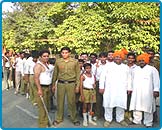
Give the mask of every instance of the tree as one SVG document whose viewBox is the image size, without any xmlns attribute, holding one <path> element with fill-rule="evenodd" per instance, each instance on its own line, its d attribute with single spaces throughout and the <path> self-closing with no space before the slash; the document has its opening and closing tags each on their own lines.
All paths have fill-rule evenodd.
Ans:
<svg viewBox="0 0 162 130">
<path fill-rule="evenodd" d="M 81 3 L 77 2 L 58 2 L 48 3 L 34 2 L 30 3 L 20 2 L 15 3 L 16 9 L 12 12 L 5 13 L 5 17 L 3 17 L 3 44 L 8 48 L 13 48 L 20 50 L 27 48 L 34 49 L 48 48 L 52 48 L 56 54 L 60 48 L 64 46 L 68 46 L 72 49 L 73 53 L 90 52 L 88 53 L 94 52 L 107 51 L 111 49 L 120 49 L 125 48 L 130 51 L 135 51 L 140 54 L 145 48 L 150 47 L 154 49 L 157 53 L 159 51 L 160 39 L 160 8 L 158 3 L 154 2 L 84 2 Z"/>
</svg>

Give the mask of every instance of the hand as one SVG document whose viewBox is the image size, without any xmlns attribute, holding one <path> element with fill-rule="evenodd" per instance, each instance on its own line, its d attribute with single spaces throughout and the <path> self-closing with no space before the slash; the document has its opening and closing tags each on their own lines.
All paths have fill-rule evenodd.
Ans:
<svg viewBox="0 0 162 130">
<path fill-rule="evenodd" d="M 38 89 L 38 96 L 43 96 L 43 94 L 42 89 Z"/>
<path fill-rule="evenodd" d="M 99 93 L 103 94 L 105 90 L 106 89 L 99 89 Z"/>
<path fill-rule="evenodd" d="M 55 84 L 52 88 L 52 92 L 55 93 L 56 88 Z"/>
<path fill-rule="evenodd" d="M 155 98 L 158 97 L 159 97 L 159 92 L 157 91 L 155 91 L 154 90 L 153 95 Z"/>
<path fill-rule="evenodd" d="M 81 101 L 84 102 L 84 98 L 85 99 L 83 94 L 82 96 L 81 94 Z"/>
<path fill-rule="evenodd" d="M 96 84 L 93 84 L 93 88 L 95 89 L 96 88 Z"/>
<path fill-rule="evenodd" d="M 75 93 L 79 93 L 79 87 L 75 87 Z"/>
<path fill-rule="evenodd" d="M 97 62 L 96 66 L 98 69 L 99 65 L 99 62 Z"/>
</svg>

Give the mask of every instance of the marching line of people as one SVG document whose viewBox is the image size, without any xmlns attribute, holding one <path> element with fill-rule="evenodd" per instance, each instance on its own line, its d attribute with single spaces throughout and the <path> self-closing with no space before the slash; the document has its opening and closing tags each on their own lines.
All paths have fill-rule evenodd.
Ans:
<svg viewBox="0 0 162 130">
<path fill-rule="evenodd" d="M 78 119 L 78 115 L 83 118 L 83 126 L 86 127 L 89 125 L 97 125 L 97 120 L 104 117 L 105 121 L 103 126 L 108 128 L 111 124 L 113 119 L 118 123 L 125 127 L 134 124 L 143 124 L 147 127 L 153 127 L 153 123 L 157 118 L 156 105 L 159 100 L 160 84 L 159 73 L 160 75 L 160 67 L 155 58 L 154 51 L 150 50 L 146 53 L 137 56 L 132 52 L 128 52 L 124 49 L 116 51 L 101 52 L 98 57 L 96 53 L 83 53 L 76 59 L 71 57 L 71 51 L 69 47 L 63 47 L 60 52 L 61 56 L 60 58 L 49 58 L 50 54 L 49 50 L 41 50 L 40 52 L 34 51 L 30 54 L 22 52 L 13 56 L 7 51 L 3 56 L 2 60 L 4 84 L 7 91 L 12 85 L 15 89 L 15 93 L 16 95 L 20 93 L 30 100 L 32 104 L 38 106 L 38 127 L 43 128 L 49 127 L 49 121 L 48 116 L 45 110 L 40 97 L 43 97 L 44 102 L 48 110 L 57 108 L 55 120 L 53 121 L 53 125 L 57 126 L 64 121 L 64 115 L 65 95 L 67 99 L 68 114 L 72 123 L 76 126 L 80 126 L 80 122 Z M 56 97 L 57 103 L 53 104 L 53 97 Z"/>
</svg>

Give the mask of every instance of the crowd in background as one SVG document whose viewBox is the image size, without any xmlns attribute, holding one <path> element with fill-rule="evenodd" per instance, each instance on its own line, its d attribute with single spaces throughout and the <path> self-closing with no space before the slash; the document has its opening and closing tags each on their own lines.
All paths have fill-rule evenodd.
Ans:
<svg viewBox="0 0 162 130">
<path fill-rule="evenodd" d="M 57 108 L 57 113 L 56 120 L 52 123 L 55 125 L 59 125 L 63 120 L 63 111 L 65 95 L 68 97 L 68 113 L 71 118 L 74 125 L 80 125 L 80 122 L 78 121 L 76 116 L 81 116 L 83 119 L 83 126 L 86 127 L 89 125 L 97 125 L 97 120 L 101 118 L 105 118 L 104 127 L 109 127 L 114 117 L 117 122 L 126 127 L 132 124 L 139 124 L 143 123 L 146 127 L 152 127 L 154 120 L 156 123 L 157 117 L 156 106 L 160 106 L 159 101 L 160 81 L 159 77 L 160 73 L 160 56 L 158 55 L 151 49 L 141 55 L 137 55 L 124 49 L 115 51 L 102 52 L 98 54 L 94 53 L 89 54 L 87 53 L 83 53 L 72 58 L 70 48 L 66 47 L 61 49 L 61 54 L 59 58 L 49 58 L 50 54 L 48 50 L 34 51 L 27 53 L 23 52 L 11 54 L 8 50 L 2 56 L 2 65 L 3 69 L 2 74 L 4 83 L 4 87 L 7 91 L 11 88 L 15 88 L 15 95 L 20 94 L 25 95 L 26 98 L 29 99 L 34 106 L 38 105 L 39 115 L 38 127 L 47 127 L 48 123 L 48 119 L 41 102 L 38 96 L 44 96 L 48 110 L 52 111 Z M 57 98 L 57 103 L 53 103 L 53 98 Z M 45 90 L 49 93 L 44 94 Z M 70 89 L 74 87 L 75 91 Z M 42 73 L 46 71 L 46 75 Z"/>
</svg>

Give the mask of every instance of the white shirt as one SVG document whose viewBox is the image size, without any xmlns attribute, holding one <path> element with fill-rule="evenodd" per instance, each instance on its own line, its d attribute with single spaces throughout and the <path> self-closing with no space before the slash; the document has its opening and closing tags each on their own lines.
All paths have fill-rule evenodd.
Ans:
<svg viewBox="0 0 162 130">
<path fill-rule="evenodd" d="M 107 64 L 101 64 L 103 63 L 99 62 L 99 66 L 97 67 L 96 68 L 96 81 L 99 81 L 100 77 L 101 74 L 104 69 L 105 69 L 106 65 Z"/>
<path fill-rule="evenodd" d="M 5 63 L 5 67 L 9 68 L 10 66 L 10 62 L 9 58 L 4 55 L 3 57 L 7 60 Z"/>
<path fill-rule="evenodd" d="M 23 60 L 21 71 L 22 76 L 24 76 L 25 73 L 23 72 L 25 72 L 27 68 L 26 61 L 27 61 L 25 57 Z"/>
<path fill-rule="evenodd" d="M 96 67 L 97 63 L 92 64 L 91 62 L 92 67 L 91 71 L 92 69 L 92 73 L 95 77 L 96 73 Z"/>
<path fill-rule="evenodd" d="M 25 66 L 24 70 L 24 74 L 30 74 L 30 66 L 32 65 L 33 61 L 32 62 L 33 58 L 31 57 L 29 57 L 25 62 L 24 68 Z M 33 70 L 32 69 L 32 71 L 33 71 Z M 33 72 L 33 74 L 34 74 L 34 73 Z"/>
<path fill-rule="evenodd" d="M 32 61 L 31 60 L 29 67 L 29 74 L 34 74 L 34 67 L 36 63 L 37 62 Z"/>
<path fill-rule="evenodd" d="M 21 72 L 23 65 L 23 58 L 22 60 L 19 56 L 18 58 L 16 58 L 15 64 L 16 62 L 15 68 L 16 73 L 17 72 Z"/>
</svg>

